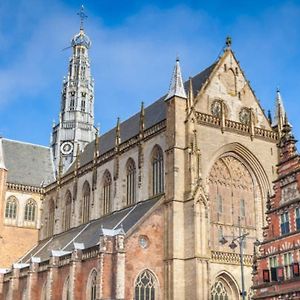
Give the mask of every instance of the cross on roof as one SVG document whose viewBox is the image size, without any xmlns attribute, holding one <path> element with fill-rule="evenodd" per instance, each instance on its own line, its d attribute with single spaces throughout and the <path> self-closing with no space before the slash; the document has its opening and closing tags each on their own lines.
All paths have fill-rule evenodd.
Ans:
<svg viewBox="0 0 300 300">
<path fill-rule="evenodd" d="M 82 4 L 80 10 L 77 14 L 80 18 L 80 29 L 83 30 L 83 26 L 84 18 L 85 20 L 88 16 L 84 13 L 84 7 Z"/>
</svg>

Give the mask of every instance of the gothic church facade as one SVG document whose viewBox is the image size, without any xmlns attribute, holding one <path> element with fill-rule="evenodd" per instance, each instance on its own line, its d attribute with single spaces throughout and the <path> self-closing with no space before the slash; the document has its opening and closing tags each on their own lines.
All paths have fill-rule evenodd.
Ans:
<svg viewBox="0 0 300 300">
<path fill-rule="evenodd" d="M 52 153 L 54 157 L 55 179 L 44 185 L 42 190 L 43 204 L 38 243 L 11 267 L 0 274 L 0 293 L 3 299 L 156 299 L 240 299 L 241 283 L 239 253 L 220 243 L 221 237 L 232 238 L 238 236 L 239 230 L 249 233 L 244 244 L 245 286 L 250 300 L 253 243 L 257 238 L 261 240 L 267 194 L 271 191 L 271 182 L 275 179 L 278 156 L 277 144 L 284 122 L 284 108 L 278 92 L 275 118 L 273 124 L 265 115 L 228 42 L 222 55 L 205 70 L 183 83 L 179 60 L 176 61 L 169 92 L 146 108 L 142 103 L 139 112 L 123 122 L 117 121 L 116 127 L 100 136 L 95 128 L 93 106 L 94 102 L 93 87 L 88 55 L 90 41 L 82 27 L 72 41 L 73 55 L 70 61 L 68 76 L 63 84 L 60 119 L 59 124 L 53 126 Z M 6 172 L 2 166 L 1 176 Z"/>
</svg>

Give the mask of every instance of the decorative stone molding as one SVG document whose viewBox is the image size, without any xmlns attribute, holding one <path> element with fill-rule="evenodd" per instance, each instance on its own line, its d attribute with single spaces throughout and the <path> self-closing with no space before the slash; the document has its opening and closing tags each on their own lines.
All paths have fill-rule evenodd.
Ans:
<svg viewBox="0 0 300 300">
<path fill-rule="evenodd" d="M 211 262 L 220 263 L 230 264 L 234 264 L 239 265 L 240 263 L 240 256 L 238 253 L 234 253 L 217 251 L 212 251 L 211 254 Z M 243 259 L 245 267 L 246 266 L 252 266 L 253 260 L 253 255 L 244 254 L 244 259 Z"/>
<path fill-rule="evenodd" d="M 277 133 L 273 131 L 261 128 L 255 127 L 254 128 L 254 132 L 252 133 L 249 125 L 234 121 L 226 119 L 225 122 L 224 130 L 234 131 L 238 132 L 242 134 L 246 134 L 248 135 L 253 134 L 254 137 L 266 139 L 276 141 L 278 141 L 278 133 Z M 199 112 L 195 112 L 195 114 L 198 124 L 202 124 L 214 127 L 220 127 L 221 125 L 221 119 L 215 116 Z"/>
<path fill-rule="evenodd" d="M 41 187 L 37 187 L 25 185 L 12 183 L 6 183 L 7 188 L 11 190 L 14 190 L 18 191 L 34 193 L 43 194 L 45 191 L 45 189 Z"/>
</svg>

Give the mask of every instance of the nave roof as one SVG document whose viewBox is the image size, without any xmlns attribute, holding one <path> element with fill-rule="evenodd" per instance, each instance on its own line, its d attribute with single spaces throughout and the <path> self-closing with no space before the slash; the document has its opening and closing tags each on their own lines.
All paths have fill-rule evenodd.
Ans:
<svg viewBox="0 0 300 300">
<path fill-rule="evenodd" d="M 101 235 L 114 232 L 119 233 L 120 231 L 124 231 L 125 235 L 139 223 L 155 206 L 162 197 L 161 195 L 154 198 L 139 202 L 134 205 L 112 213 L 74 228 L 72 228 L 67 231 L 49 238 L 41 241 L 22 258 L 18 261 L 21 262 L 28 263 L 31 257 L 39 257 L 43 261 L 49 259 L 51 254 L 52 250 L 69 251 L 74 250 L 74 243 L 83 244 L 85 249 L 90 248 L 99 244 L 99 240 Z"/>
</svg>

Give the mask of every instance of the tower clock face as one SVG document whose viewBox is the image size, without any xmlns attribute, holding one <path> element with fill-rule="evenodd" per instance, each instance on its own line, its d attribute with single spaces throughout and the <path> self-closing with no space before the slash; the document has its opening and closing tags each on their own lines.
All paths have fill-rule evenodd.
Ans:
<svg viewBox="0 0 300 300">
<path fill-rule="evenodd" d="M 70 154 L 73 150 L 73 144 L 70 142 L 63 142 L 61 145 L 61 153 L 65 155 L 66 155 Z"/>
</svg>

